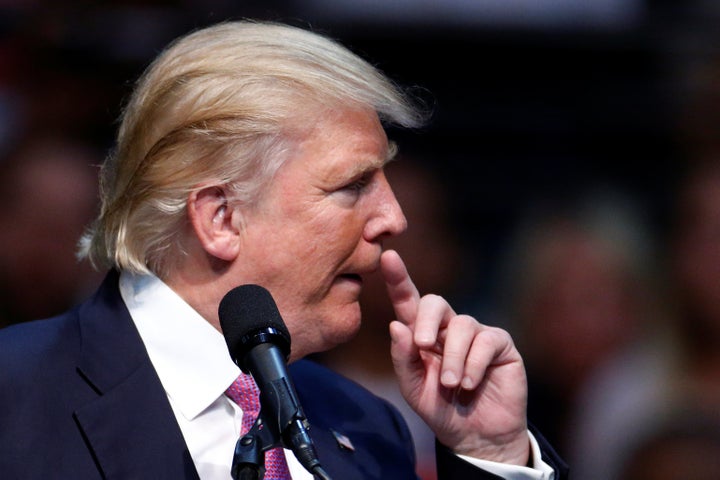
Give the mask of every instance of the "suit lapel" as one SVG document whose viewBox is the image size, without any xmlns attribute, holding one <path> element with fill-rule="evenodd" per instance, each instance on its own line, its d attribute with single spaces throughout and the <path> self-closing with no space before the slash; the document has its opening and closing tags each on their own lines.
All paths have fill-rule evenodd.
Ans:
<svg viewBox="0 0 720 480">
<path fill-rule="evenodd" d="M 320 461 L 327 472 L 341 472 L 341 478 L 344 480 L 367 480 L 355 452 L 341 447 L 338 442 L 332 430 L 319 425 L 311 425 L 310 434 L 316 447 Z"/>
<path fill-rule="evenodd" d="M 141 339 L 119 294 L 117 272 L 111 272 L 96 295 L 80 309 L 80 323 L 82 348 L 78 371 L 99 396 L 76 410 L 75 417 L 101 469 L 108 479 L 157 478 L 198 478 L 191 458 L 165 393 L 144 347 Z"/>
<path fill-rule="evenodd" d="M 294 380 L 297 393 L 311 426 L 309 433 L 315 444 L 320 461 L 331 476 L 345 480 L 391 479 L 396 480 L 417 479 L 414 470 L 415 457 L 410 434 L 400 416 L 393 408 L 353 382 L 307 360 L 298 360 L 289 367 Z M 353 448 L 346 447 L 348 440 Z"/>
</svg>

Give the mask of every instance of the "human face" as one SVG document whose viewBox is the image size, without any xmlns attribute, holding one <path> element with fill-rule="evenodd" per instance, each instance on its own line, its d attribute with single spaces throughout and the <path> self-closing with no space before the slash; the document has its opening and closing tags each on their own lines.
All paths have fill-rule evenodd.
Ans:
<svg viewBox="0 0 720 480">
<path fill-rule="evenodd" d="M 375 112 L 344 110 L 322 115 L 309 133 L 302 135 L 296 150 L 280 169 L 256 206 L 249 212 L 245 212 L 240 254 L 236 265 L 243 279 L 263 286 L 271 292 L 291 333 L 293 359 L 330 348 L 351 338 L 360 327 L 359 297 L 365 275 L 378 269 L 383 238 L 401 233 L 406 227 L 406 220 L 385 176 L 383 168 L 388 159 L 388 140 Z"/>
</svg>

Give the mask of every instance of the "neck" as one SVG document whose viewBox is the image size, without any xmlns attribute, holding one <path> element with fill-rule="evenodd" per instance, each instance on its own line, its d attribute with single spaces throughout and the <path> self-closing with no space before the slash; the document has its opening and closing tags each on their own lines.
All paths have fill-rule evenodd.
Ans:
<svg viewBox="0 0 720 480">
<path fill-rule="evenodd" d="M 228 285 L 223 275 L 210 269 L 194 268 L 177 268 L 163 281 L 216 329 L 222 333 L 219 320 L 218 308 L 221 298 L 234 286 Z"/>
</svg>

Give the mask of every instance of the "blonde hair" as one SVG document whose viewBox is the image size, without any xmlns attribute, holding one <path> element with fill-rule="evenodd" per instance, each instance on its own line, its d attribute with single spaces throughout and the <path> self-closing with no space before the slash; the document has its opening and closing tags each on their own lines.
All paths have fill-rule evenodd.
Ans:
<svg viewBox="0 0 720 480">
<path fill-rule="evenodd" d="M 165 275 L 172 269 L 172 257 L 183 254 L 181 233 L 187 221 L 186 202 L 191 192 L 210 185 L 224 186 L 233 193 L 233 200 L 249 206 L 256 199 L 262 187 L 285 161 L 296 131 L 309 121 L 303 114 L 321 108 L 342 108 L 351 105 L 375 110 L 384 123 L 414 128 L 424 123 L 425 112 L 409 97 L 374 67 L 335 41 L 305 29 L 267 22 L 235 21 L 219 24 L 193 32 L 174 41 L 151 64 L 140 78 L 122 116 L 115 149 L 106 160 L 100 173 L 101 211 L 95 222 L 81 239 L 79 256 L 89 258 L 93 265 Z"/>
</svg>

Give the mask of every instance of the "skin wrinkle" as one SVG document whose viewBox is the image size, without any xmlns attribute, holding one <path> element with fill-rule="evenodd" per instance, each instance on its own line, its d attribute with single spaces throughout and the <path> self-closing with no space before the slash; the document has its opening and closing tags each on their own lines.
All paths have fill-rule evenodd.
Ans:
<svg viewBox="0 0 720 480">
<path fill-rule="evenodd" d="M 321 36 L 284 26 L 229 21 L 206 30 L 201 29 L 172 44 L 145 70 L 124 110 L 116 147 L 103 168 L 104 206 L 116 195 L 127 195 L 127 210 L 103 219 L 83 237 L 83 255 L 126 271 L 153 272 L 220 332 L 218 306 L 226 292 L 242 284 L 255 283 L 271 291 L 293 339 L 290 362 L 350 341 L 361 326 L 360 293 L 378 269 L 393 311 L 377 316 L 384 320 L 394 318 L 391 351 L 399 392 L 451 453 L 526 465 L 529 441 L 526 431 L 527 387 L 519 354 L 506 336 L 483 334 L 483 325 L 460 317 L 444 298 L 417 289 L 400 255 L 394 249 L 383 250 L 384 240 L 402 233 L 408 224 L 383 169 L 396 152 L 382 126 L 420 128 L 425 117 L 409 95 L 364 60 Z M 132 191 L 116 193 L 114 180 L 131 178 L 137 158 L 156 142 L 160 145 Z M 469 376 L 472 380 L 463 393 L 473 398 L 466 405 L 449 394 L 458 392 L 458 382 Z M 127 221 L 128 241 L 116 241 L 122 219 Z M 172 92 L 162 91 L 165 79 L 180 79 Z M 183 339 L 178 348 L 192 350 L 193 338 Z M 189 439 L 209 431 L 192 426 Z M 142 277 L 130 280 L 132 287 L 142 287 Z M 112 262 L 115 252 L 122 252 L 123 262 Z M 450 383 L 441 378 L 448 370 L 452 373 Z M 258 75 L 248 81 L 243 72 Z M 428 258 L 427 265 L 442 261 Z M 485 348 L 473 348 L 476 341 Z"/>
<path fill-rule="evenodd" d="M 293 358 L 325 349 L 345 341 L 355 334 L 360 326 L 359 276 L 378 270 L 383 237 L 404 232 L 406 221 L 382 170 L 391 150 L 376 113 L 365 110 L 342 110 L 335 114 L 322 116 L 319 121 L 298 144 L 291 157 L 278 171 L 273 182 L 255 207 L 244 213 L 245 227 L 239 234 L 240 253 L 232 268 L 236 269 L 238 278 L 263 285 L 274 295 L 296 345 L 305 345 L 305 350 L 292 352 Z M 359 173 L 369 183 L 356 187 L 351 184 Z M 279 231 L 287 232 L 280 239 L 275 233 Z M 298 258 L 307 259 L 307 264 L 297 262 Z"/>
</svg>

